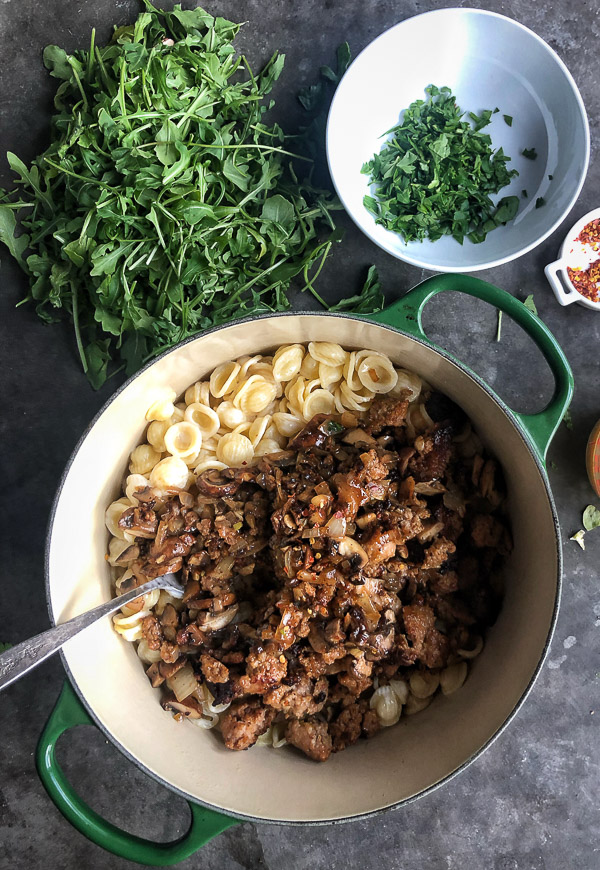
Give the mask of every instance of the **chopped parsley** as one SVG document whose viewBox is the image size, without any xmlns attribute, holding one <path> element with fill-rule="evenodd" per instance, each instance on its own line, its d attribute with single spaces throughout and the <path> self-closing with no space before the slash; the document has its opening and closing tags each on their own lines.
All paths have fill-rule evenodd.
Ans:
<svg viewBox="0 0 600 870">
<path fill-rule="evenodd" d="M 505 114 L 503 114 L 503 118 L 506 124 L 510 127 L 512 127 L 513 119 L 513 117 L 509 115 Z"/>
<path fill-rule="evenodd" d="M 535 160 L 538 156 L 536 151 L 534 147 L 530 149 L 525 149 L 522 151 L 522 155 L 526 158 L 530 160 Z"/>
<path fill-rule="evenodd" d="M 536 200 L 535 207 L 536 209 L 541 207 L 544 206 L 546 201 L 543 197 L 538 197 Z"/>
<path fill-rule="evenodd" d="M 518 172 L 505 166 L 511 160 L 501 149 L 493 150 L 490 136 L 480 131 L 491 121 L 492 110 L 465 114 L 457 105 L 450 88 L 431 85 L 425 89 L 428 98 L 415 100 L 405 111 L 402 121 L 384 134 L 389 136 L 378 153 L 362 167 L 362 172 L 369 176 L 369 184 L 374 186 L 374 192 L 364 197 L 365 208 L 375 217 L 377 223 L 398 234 L 407 242 L 428 239 L 434 241 L 449 234 L 462 245 L 465 236 L 475 243 L 483 242 L 488 232 L 514 218 L 520 202 L 518 196 L 506 196 L 495 205 L 490 197 L 507 185 Z"/>
<path fill-rule="evenodd" d="M 532 313 L 538 316 L 538 312 L 532 294 L 529 294 L 526 298 L 522 304 Z"/>
</svg>

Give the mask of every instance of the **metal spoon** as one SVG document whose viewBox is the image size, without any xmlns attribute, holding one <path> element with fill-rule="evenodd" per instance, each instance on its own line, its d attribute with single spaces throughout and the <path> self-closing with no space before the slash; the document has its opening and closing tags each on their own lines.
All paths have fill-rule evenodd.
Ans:
<svg viewBox="0 0 600 870">
<path fill-rule="evenodd" d="M 164 574 L 119 596 L 23 642 L 0 655 L 0 690 L 27 673 L 57 651 L 69 640 L 83 630 L 103 617 L 113 613 L 137 598 L 155 589 L 165 589 L 175 597 L 183 597 L 183 587 L 173 574 Z"/>
</svg>

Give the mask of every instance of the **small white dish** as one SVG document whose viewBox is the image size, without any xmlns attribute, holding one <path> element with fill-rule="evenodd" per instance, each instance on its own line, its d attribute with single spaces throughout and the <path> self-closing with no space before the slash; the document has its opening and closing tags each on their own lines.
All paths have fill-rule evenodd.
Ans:
<svg viewBox="0 0 600 870">
<path fill-rule="evenodd" d="M 558 301 L 563 307 L 575 303 L 594 310 L 600 310 L 600 301 L 594 301 L 580 293 L 570 279 L 567 268 L 586 270 L 591 263 L 600 259 L 600 241 L 595 248 L 578 240 L 579 235 L 586 226 L 593 221 L 600 219 L 600 208 L 596 208 L 585 215 L 573 226 L 565 238 L 559 254 L 559 259 L 547 265 L 544 271 Z"/>
<path fill-rule="evenodd" d="M 475 271 L 503 264 L 531 250 L 553 232 L 574 205 L 587 172 L 590 144 L 588 122 L 583 102 L 573 78 L 555 52 L 535 33 L 512 19 L 485 10 L 450 8 L 424 13 L 400 22 L 376 38 L 353 62 L 339 84 L 330 109 L 327 131 L 327 152 L 332 179 L 342 203 L 358 227 L 386 252 L 415 266 L 441 272 Z M 406 242 L 398 235 L 377 224 L 362 202 L 369 189 L 368 178 L 360 169 L 383 146 L 382 134 L 398 123 L 402 113 L 413 101 L 424 97 L 427 85 L 449 86 L 464 112 L 500 108 L 484 131 L 491 135 L 494 150 L 500 147 L 513 159 L 507 166 L 520 172 L 494 199 L 517 194 L 520 199 L 519 213 L 509 224 L 494 229 L 480 245 L 466 240 L 462 246 L 448 235 L 434 242 Z M 535 147 L 538 159 L 528 160 L 520 152 Z M 503 121 L 503 114 L 513 116 L 512 127 Z M 538 198 L 546 200 L 543 206 L 536 208 Z"/>
</svg>

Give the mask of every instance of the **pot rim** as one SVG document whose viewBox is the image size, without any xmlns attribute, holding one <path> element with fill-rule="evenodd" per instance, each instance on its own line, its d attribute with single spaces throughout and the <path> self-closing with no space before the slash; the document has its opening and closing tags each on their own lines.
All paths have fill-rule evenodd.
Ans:
<svg viewBox="0 0 600 870">
<path fill-rule="evenodd" d="M 491 737 L 451 773 L 416 794 L 378 809 L 336 818 L 313 820 L 273 819 L 225 810 L 179 788 L 148 769 L 142 761 L 123 747 L 110 730 L 102 724 L 75 679 L 61 648 L 60 657 L 70 683 L 80 702 L 98 728 L 124 756 L 146 775 L 187 801 L 241 821 L 279 825 L 304 826 L 321 826 L 339 824 L 372 818 L 412 803 L 432 793 L 459 775 L 495 742 L 515 718 L 531 691 L 546 660 L 556 627 L 562 591 L 562 575 L 563 563 L 559 520 L 547 473 L 543 462 L 524 427 L 511 409 L 486 383 L 482 378 L 445 350 L 395 327 L 379 322 L 369 321 L 369 317 L 338 312 L 300 310 L 296 311 L 276 312 L 242 318 L 204 330 L 181 341 L 149 361 L 115 390 L 94 416 L 77 442 L 62 472 L 52 504 L 47 525 L 44 558 L 44 585 L 48 612 L 51 625 L 55 625 L 50 588 L 50 545 L 58 505 L 67 476 L 80 449 L 98 420 L 115 399 L 136 379 L 159 360 L 192 342 L 229 327 L 277 317 L 320 316 L 353 320 L 359 323 L 368 322 L 409 339 L 433 351 L 458 368 L 488 394 L 509 419 L 518 432 L 540 475 L 551 511 L 555 535 L 557 566 L 556 590 L 549 630 L 539 661 L 526 688 L 508 716 Z"/>
</svg>

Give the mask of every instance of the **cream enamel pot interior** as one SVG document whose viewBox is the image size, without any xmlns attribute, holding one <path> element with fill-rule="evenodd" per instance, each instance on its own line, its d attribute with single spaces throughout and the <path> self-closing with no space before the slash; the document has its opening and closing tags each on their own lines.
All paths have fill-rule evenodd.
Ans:
<svg viewBox="0 0 600 870">
<path fill-rule="evenodd" d="M 395 363 L 415 371 L 465 409 L 485 443 L 502 463 L 508 488 L 514 547 L 507 571 L 505 600 L 500 614 L 462 690 L 449 697 L 438 697 L 428 709 L 318 765 L 294 751 L 257 747 L 239 754 L 225 749 L 218 734 L 201 730 L 188 721 L 180 724 L 163 711 L 133 646 L 115 634 L 108 619 L 69 642 L 62 655 L 71 682 L 87 713 L 68 688 L 41 738 L 37 766 L 51 797 L 73 824 L 107 849 L 145 863 L 166 864 L 181 859 L 237 818 L 287 823 L 323 823 L 364 816 L 414 799 L 448 779 L 483 751 L 514 714 L 530 688 L 544 658 L 556 618 L 559 597 L 561 556 L 557 520 L 544 467 L 544 452 L 571 398 L 572 380 L 568 363 L 545 325 L 507 293 L 469 276 L 448 275 L 430 278 L 385 311 L 371 318 L 321 314 L 291 314 L 268 316 L 215 329 L 179 345 L 156 360 L 121 388 L 94 420 L 76 450 L 62 480 L 50 524 L 47 554 L 47 592 L 52 621 L 63 621 L 106 600 L 111 595 L 109 570 L 104 558 L 108 537 L 103 519 L 106 506 L 118 496 L 131 449 L 141 440 L 145 426 L 144 416 L 156 386 L 171 385 L 179 394 L 222 362 L 247 353 L 264 352 L 286 343 L 331 340 L 348 347 L 373 348 L 388 354 Z M 557 379 L 554 397 L 544 412 L 531 416 L 513 414 L 477 376 L 427 340 L 421 328 L 421 310 L 430 297 L 450 288 L 486 299 L 513 317 L 538 342 Z M 87 808 L 69 786 L 54 757 L 54 745 L 61 731 L 81 721 L 92 721 L 133 761 L 153 777 L 192 801 L 193 821 L 189 833 L 179 843 L 160 846 L 118 831 Z"/>
</svg>

